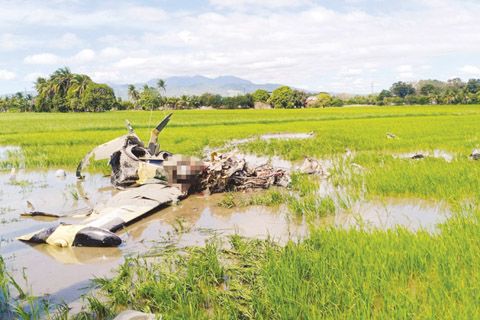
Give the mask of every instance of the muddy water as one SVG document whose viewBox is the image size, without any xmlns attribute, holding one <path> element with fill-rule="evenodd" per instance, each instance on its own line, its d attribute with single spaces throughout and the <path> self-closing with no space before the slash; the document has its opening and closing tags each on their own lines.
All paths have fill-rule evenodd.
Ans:
<svg viewBox="0 0 480 320">
<path fill-rule="evenodd" d="M 120 248 L 59 248 L 47 245 L 31 245 L 15 240 L 15 237 L 57 224 L 61 221 L 72 223 L 80 223 L 83 219 L 73 217 L 88 211 L 93 205 L 107 200 L 116 192 L 110 185 L 109 179 L 100 175 L 88 175 L 84 181 L 77 181 L 73 172 L 67 172 L 67 176 L 56 176 L 56 171 L 38 172 L 18 171 L 14 178 L 8 173 L 0 173 L 0 252 L 16 279 L 22 283 L 24 273 L 28 282 L 22 284 L 36 295 L 49 294 L 54 301 L 64 301 L 69 303 L 77 299 L 89 284 L 88 280 L 94 277 L 108 276 L 113 268 L 119 265 L 126 256 L 151 252 L 153 248 L 172 244 L 181 247 L 202 244 L 214 235 L 222 236 L 236 233 L 248 237 L 264 238 L 269 237 L 282 242 L 292 238 L 297 239 L 306 236 L 308 228 L 303 220 L 291 220 L 285 210 L 254 207 L 233 210 L 219 207 L 218 202 L 224 198 L 220 194 L 208 196 L 193 195 L 178 204 L 151 215 L 119 232 L 124 242 Z M 27 201 L 31 202 L 36 210 L 69 216 L 61 219 L 21 217 L 21 213 L 28 211 Z"/>
<path fill-rule="evenodd" d="M 213 236 L 223 236 L 236 233 L 248 237 L 271 238 L 283 243 L 289 239 L 301 239 L 309 233 L 307 223 L 302 219 L 292 218 L 285 208 L 252 207 L 229 209 L 219 207 L 218 203 L 223 199 L 223 195 L 193 195 L 178 204 L 151 215 L 119 232 L 124 242 L 120 248 L 58 248 L 47 245 L 30 245 L 16 241 L 15 237 L 62 221 L 81 222 L 80 218 L 73 217 L 60 219 L 19 217 L 21 213 L 27 210 L 26 201 L 30 201 L 37 210 L 72 216 L 86 211 L 95 204 L 110 198 L 116 191 L 110 187 L 109 179 L 100 175 L 88 175 L 84 181 L 77 181 L 71 171 L 64 177 L 57 177 L 55 171 L 39 172 L 18 171 L 14 179 L 7 173 L 0 174 L 0 252 L 6 261 L 9 268 L 20 283 L 24 272 L 28 281 L 25 285 L 36 295 L 49 294 L 54 301 L 64 301 L 69 303 L 78 299 L 88 285 L 91 278 L 111 275 L 112 269 L 121 263 L 126 256 L 153 252 L 167 245 L 182 247 L 202 244 Z M 314 223 L 343 227 L 370 226 L 384 228 L 400 225 L 413 229 L 423 228 L 434 230 L 436 224 L 446 219 L 448 212 L 447 208 L 439 204 L 410 200 L 388 200 L 353 203 L 348 210 L 341 210 L 337 215 L 318 220 Z M 324 179 L 319 196 L 332 195 L 339 192 Z"/>
<path fill-rule="evenodd" d="M 452 162 L 455 157 L 455 155 L 445 150 L 437 149 L 433 150 L 433 152 L 423 151 L 412 152 L 392 155 L 396 158 L 405 159 L 410 159 L 414 156 L 418 154 L 422 154 L 426 157 L 431 157 L 444 160 L 447 162 Z"/>
<path fill-rule="evenodd" d="M 446 204 L 423 200 L 415 199 L 383 199 L 381 200 L 375 200 L 366 202 L 362 201 L 355 202 L 348 210 L 342 210 L 329 220 L 333 225 L 346 228 L 351 227 L 375 228 L 386 229 L 398 226 L 402 226 L 414 231 L 422 229 L 432 232 L 436 231 L 436 225 L 447 220 L 451 214 Z"/>
<path fill-rule="evenodd" d="M 219 152 L 222 150 L 237 148 L 238 146 L 252 142 L 258 139 L 266 141 L 273 140 L 298 140 L 309 139 L 314 137 L 314 133 L 275 133 L 271 134 L 266 134 L 258 136 L 249 137 L 249 138 L 231 140 L 223 146 L 216 148 L 205 147 L 204 154 L 207 158 L 213 152 Z"/>
<path fill-rule="evenodd" d="M 21 152 L 21 148 L 17 146 L 0 146 L 0 161 L 8 160 L 10 154 L 13 153 L 17 153 Z"/>
</svg>

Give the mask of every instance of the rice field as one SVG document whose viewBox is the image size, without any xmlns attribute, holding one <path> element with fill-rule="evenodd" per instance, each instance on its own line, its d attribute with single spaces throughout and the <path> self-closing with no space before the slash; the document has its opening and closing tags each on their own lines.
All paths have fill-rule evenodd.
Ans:
<svg viewBox="0 0 480 320">
<path fill-rule="evenodd" d="M 195 247 L 154 256 L 133 258 L 123 264 L 114 278 L 94 280 L 99 290 L 86 298 L 84 311 L 74 317 L 81 319 L 110 319 L 121 310 L 129 308 L 154 313 L 165 319 L 192 318 L 272 319 L 363 318 L 471 319 L 480 317 L 480 239 L 479 235 L 480 163 L 469 158 L 472 149 L 480 148 L 480 106 L 406 106 L 400 107 L 356 107 L 292 110 L 249 110 L 175 111 L 169 126 L 160 135 L 161 147 L 172 152 L 200 156 L 206 146 L 220 146 L 230 140 L 280 132 L 314 132 L 314 138 L 302 140 L 255 140 L 241 147 L 243 151 L 263 155 L 275 155 L 288 160 L 301 161 L 305 156 L 333 160 L 337 164 L 329 176 L 333 184 L 344 188 L 352 196 L 360 194 L 366 198 L 399 197 L 446 201 L 456 213 L 433 233 L 421 230 L 414 232 L 399 227 L 391 230 L 343 229 L 317 226 L 312 219 L 310 238 L 282 246 L 270 240 L 248 240 L 233 236 L 226 245 L 216 238 L 203 248 Z M 49 168 L 71 169 L 93 147 L 125 133 L 124 120 L 128 118 L 142 139 L 146 140 L 151 127 L 167 113 L 157 112 L 112 112 L 97 114 L 0 114 L 0 146 L 20 146 L 21 152 L 11 152 L 0 163 L 1 168 L 22 164 L 28 169 Z M 292 213 L 301 216 L 320 216 L 336 214 L 333 199 L 316 197 L 317 183 L 307 176 L 294 177 L 292 188 L 298 198 L 276 189 L 239 203 L 235 195 L 227 195 L 221 205 L 228 206 L 258 204 L 275 206 L 286 202 Z M 428 155 L 425 159 L 413 160 L 405 156 L 417 152 Z M 106 170 L 105 164 L 97 163 L 91 170 Z M 361 169 L 358 173 L 351 170 L 353 164 Z"/>
</svg>

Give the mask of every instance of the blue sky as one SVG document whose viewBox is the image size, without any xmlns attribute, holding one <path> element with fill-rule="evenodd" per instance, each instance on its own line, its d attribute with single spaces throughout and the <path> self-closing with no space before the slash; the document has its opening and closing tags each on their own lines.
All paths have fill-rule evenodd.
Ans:
<svg viewBox="0 0 480 320">
<path fill-rule="evenodd" d="M 73 72 L 86 73 L 96 81 L 111 83 L 132 83 L 178 75 L 234 75 L 260 83 L 280 83 L 311 90 L 338 92 L 367 93 L 389 87 L 391 83 L 399 80 L 413 82 L 419 79 L 434 78 L 445 80 L 455 77 L 467 78 L 480 78 L 480 25 L 477 20 L 480 15 L 480 1 L 426 0 L 409 1 L 363 0 L 273 0 L 137 1 L 100 1 L 76 0 L 10 1 L 0 0 L 0 94 L 33 89 L 33 80 L 40 76 L 46 76 L 59 67 L 68 66 Z"/>
</svg>

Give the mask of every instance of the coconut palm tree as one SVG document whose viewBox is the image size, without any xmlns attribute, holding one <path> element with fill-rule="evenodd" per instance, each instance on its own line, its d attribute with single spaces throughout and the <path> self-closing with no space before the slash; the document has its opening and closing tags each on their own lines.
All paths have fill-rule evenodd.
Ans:
<svg viewBox="0 0 480 320">
<path fill-rule="evenodd" d="M 70 82 L 71 85 L 69 90 L 73 90 L 75 92 L 73 92 L 76 97 L 81 97 L 85 91 L 87 87 L 92 81 L 90 77 L 86 75 L 80 74 L 74 74 Z"/>
<path fill-rule="evenodd" d="M 140 95 L 133 84 L 130 84 L 128 87 L 128 95 L 129 99 L 133 102 L 134 108 L 135 109 L 137 109 L 138 105 L 138 100 L 140 99 Z"/>
<path fill-rule="evenodd" d="M 47 82 L 45 78 L 39 77 L 38 77 L 34 84 L 35 86 L 36 92 L 37 90 L 38 95 L 42 95 L 46 93 L 47 86 Z"/>
<path fill-rule="evenodd" d="M 134 102 L 136 102 L 139 98 L 139 93 L 136 89 L 134 85 L 130 84 L 128 87 L 128 95 L 130 99 Z"/>
<path fill-rule="evenodd" d="M 58 94 L 65 95 L 69 88 L 73 77 L 73 75 L 68 67 L 63 67 L 65 68 L 60 68 L 55 71 L 50 77 L 49 81 L 53 82 L 54 94 Z"/>
<path fill-rule="evenodd" d="M 156 85 L 157 83 L 157 87 L 159 91 L 163 90 L 165 94 L 166 92 L 166 81 L 162 79 L 158 79 Z"/>
</svg>

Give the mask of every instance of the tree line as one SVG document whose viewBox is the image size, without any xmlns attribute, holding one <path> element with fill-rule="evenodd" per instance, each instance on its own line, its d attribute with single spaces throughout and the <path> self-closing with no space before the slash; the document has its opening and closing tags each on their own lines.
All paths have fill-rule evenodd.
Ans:
<svg viewBox="0 0 480 320">
<path fill-rule="evenodd" d="M 437 80 L 421 80 L 415 83 L 408 83 L 400 81 L 395 83 L 388 89 L 382 90 L 379 94 L 375 94 L 363 96 L 356 96 L 345 99 L 346 104 L 394 105 L 413 104 L 427 105 L 444 104 L 480 104 L 480 79 L 469 79 L 466 83 L 459 78 L 454 78 L 445 82 Z"/>
<path fill-rule="evenodd" d="M 38 78 L 35 83 L 36 95 L 29 94 L 20 92 L 10 96 L 0 97 L 0 111 L 69 112 L 98 112 L 112 110 L 135 110 L 221 108 L 226 109 L 249 108 L 300 108 L 339 107 L 345 104 L 391 105 L 414 104 L 471 104 L 480 103 L 480 79 L 471 79 L 466 82 L 456 78 L 444 82 L 436 80 L 421 80 L 416 83 L 396 82 L 388 89 L 383 90 L 377 94 L 352 96 L 348 97 L 334 96 L 325 92 L 311 94 L 286 86 L 282 86 L 270 92 L 260 89 L 252 93 L 234 96 L 222 96 L 217 94 L 205 93 L 201 95 L 183 95 L 179 97 L 166 96 L 167 83 L 161 79 L 157 81 L 156 86 L 145 85 L 139 89 L 132 85 L 128 85 L 128 100 L 123 100 L 116 97 L 112 88 L 105 84 L 96 83 L 87 75 L 73 73 L 66 67 L 55 71 L 47 78 Z"/>
</svg>

